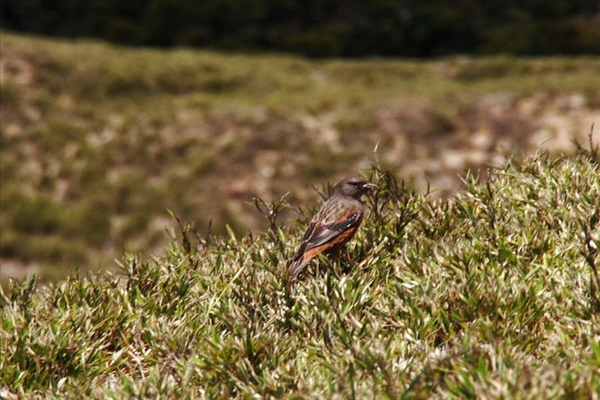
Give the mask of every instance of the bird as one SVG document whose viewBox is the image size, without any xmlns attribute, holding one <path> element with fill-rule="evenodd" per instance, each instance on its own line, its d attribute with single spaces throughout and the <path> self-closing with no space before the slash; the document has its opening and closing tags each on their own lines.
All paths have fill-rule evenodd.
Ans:
<svg viewBox="0 0 600 400">
<path fill-rule="evenodd" d="M 358 229 L 363 219 L 363 206 L 360 199 L 364 193 L 378 186 L 360 176 L 353 176 L 342 179 L 333 189 L 333 193 L 311 220 L 303 237 L 301 243 L 294 256 L 288 264 L 288 274 L 291 279 L 296 279 L 300 273 L 310 261 L 322 253 L 329 253 L 344 246 L 354 235 Z"/>
</svg>

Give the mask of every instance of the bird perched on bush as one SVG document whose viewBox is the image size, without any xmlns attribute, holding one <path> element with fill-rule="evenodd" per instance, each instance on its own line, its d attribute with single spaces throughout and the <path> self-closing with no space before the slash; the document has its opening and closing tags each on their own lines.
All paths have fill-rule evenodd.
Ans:
<svg viewBox="0 0 600 400">
<path fill-rule="evenodd" d="M 358 229 L 363 219 L 363 206 L 359 199 L 365 192 L 377 186 L 359 176 L 343 178 L 334 188 L 333 193 L 313 218 L 308 227 L 302 239 L 300 246 L 288 266 L 288 273 L 292 279 L 296 278 L 308 263 L 319 254 L 331 252 L 346 244 L 354 235 Z"/>
</svg>

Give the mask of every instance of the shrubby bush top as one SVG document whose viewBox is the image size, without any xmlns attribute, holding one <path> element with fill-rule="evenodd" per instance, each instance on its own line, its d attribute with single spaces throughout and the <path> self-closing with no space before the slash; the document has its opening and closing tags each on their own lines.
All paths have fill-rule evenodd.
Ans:
<svg viewBox="0 0 600 400">
<path fill-rule="evenodd" d="M 304 278 L 294 286 L 285 283 L 285 265 L 301 236 L 305 221 L 284 228 L 268 213 L 271 226 L 265 234 L 250 236 L 202 237 L 183 221 L 166 250 L 150 259 L 125 254 L 117 272 L 74 277 L 48 286 L 40 286 L 34 277 L 2 293 L 0 372 L 3 397 L 188 397 L 292 397 L 395 398 L 502 397 L 511 398 L 592 397 L 600 391 L 600 296 L 598 274 L 600 239 L 600 175 L 597 152 L 580 150 L 577 156 L 552 158 L 542 155 L 492 171 L 485 183 L 469 177 L 465 191 L 448 199 L 432 201 L 407 189 L 391 174 L 374 168 L 371 178 L 380 185 L 377 193 L 367 199 L 370 212 L 344 259 L 321 258 L 310 265 Z M 282 203 L 257 202 L 262 210 L 280 210 Z"/>
</svg>

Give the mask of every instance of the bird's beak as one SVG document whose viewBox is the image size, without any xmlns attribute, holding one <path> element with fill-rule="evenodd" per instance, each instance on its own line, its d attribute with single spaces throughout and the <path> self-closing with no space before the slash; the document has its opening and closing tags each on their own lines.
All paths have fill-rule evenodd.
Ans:
<svg viewBox="0 0 600 400">
<path fill-rule="evenodd" d="M 367 183 L 363 184 L 363 189 L 373 190 L 377 188 L 377 185 L 375 183 L 369 182 L 365 182 Z"/>
</svg>

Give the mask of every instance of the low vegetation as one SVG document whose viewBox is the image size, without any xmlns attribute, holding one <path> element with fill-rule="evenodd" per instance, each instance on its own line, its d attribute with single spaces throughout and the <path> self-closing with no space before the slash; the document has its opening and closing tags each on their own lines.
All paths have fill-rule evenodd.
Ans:
<svg viewBox="0 0 600 400">
<path fill-rule="evenodd" d="M 197 233 L 188 223 L 180 222 L 167 248 L 154 258 L 126 255 L 117 271 L 85 276 L 75 275 L 60 283 L 41 286 L 35 277 L 13 285 L 2 294 L 0 372 L 3 398 L 59 397 L 134 398 L 294 397 L 311 398 L 593 398 L 600 392 L 600 283 L 598 275 L 600 241 L 600 170 L 597 150 L 581 150 L 574 156 L 552 157 L 545 153 L 491 171 L 484 183 L 467 176 L 464 192 L 445 199 L 432 199 L 409 190 L 389 173 L 374 167 L 370 177 L 380 188 L 366 200 L 370 212 L 344 259 L 321 258 L 312 264 L 298 284 L 286 285 L 285 264 L 301 236 L 303 225 L 281 226 L 276 217 L 286 202 L 256 202 L 271 227 L 262 234 L 213 237 Z"/>
</svg>

